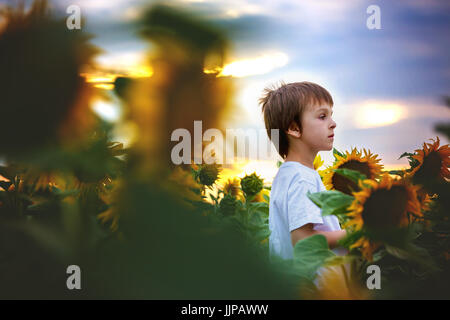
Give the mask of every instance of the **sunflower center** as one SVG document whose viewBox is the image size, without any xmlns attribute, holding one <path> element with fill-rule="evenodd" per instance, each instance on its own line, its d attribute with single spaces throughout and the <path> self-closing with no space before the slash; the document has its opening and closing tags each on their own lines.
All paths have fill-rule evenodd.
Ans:
<svg viewBox="0 0 450 320">
<path fill-rule="evenodd" d="M 402 219 L 406 213 L 405 211 L 407 206 L 408 197 L 407 190 L 402 186 L 394 186 L 389 190 L 385 189 L 381 189 L 374 191 L 364 204 L 364 208 L 362 214 L 363 221 L 365 226 L 370 229 L 377 229 L 397 227 L 400 226 Z"/>
<path fill-rule="evenodd" d="M 334 174 L 332 180 L 333 185 L 335 189 L 347 194 L 351 195 L 353 190 L 354 191 L 358 189 L 357 184 L 351 180 L 339 174 Z M 339 166 L 339 169 L 349 169 L 357 171 L 365 175 L 368 179 L 371 178 L 371 172 L 367 162 L 362 162 L 355 160 L 351 160 Z"/>
<path fill-rule="evenodd" d="M 442 160 L 438 152 L 434 151 L 424 157 L 423 164 L 419 169 L 414 176 L 415 182 L 423 182 L 428 180 L 433 179 L 438 177 L 440 173 L 442 164 Z"/>
</svg>

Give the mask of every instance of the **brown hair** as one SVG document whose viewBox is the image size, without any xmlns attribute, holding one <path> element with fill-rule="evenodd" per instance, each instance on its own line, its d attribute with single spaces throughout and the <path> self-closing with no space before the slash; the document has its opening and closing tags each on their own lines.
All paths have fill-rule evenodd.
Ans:
<svg viewBox="0 0 450 320">
<path fill-rule="evenodd" d="M 265 88 L 263 96 L 258 100 L 262 107 L 262 111 L 264 115 L 264 119 L 267 132 L 270 139 L 272 139 L 271 134 L 271 129 L 279 129 L 279 147 L 278 152 L 283 159 L 287 156 L 289 144 L 286 132 L 293 121 L 299 126 L 300 131 L 302 131 L 301 121 L 303 112 L 306 108 L 322 104 L 327 104 L 333 107 L 333 99 L 327 90 L 317 84 L 309 82 L 296 82 L 287 84 L 281 83 L 280 87 Z"/>
</svg>

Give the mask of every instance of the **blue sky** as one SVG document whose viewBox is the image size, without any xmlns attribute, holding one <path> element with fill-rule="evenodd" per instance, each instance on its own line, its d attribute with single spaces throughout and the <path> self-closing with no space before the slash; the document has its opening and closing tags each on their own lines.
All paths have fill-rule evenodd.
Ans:
<svg viewBox="0 0 450 320">
<path fill-rule="evenodd" d="M 335 147 L 345 151 L 353 146 L 369 148 L 379 155 L 387 165 L 406 164 L 404 160 L 396 161 L 401 152 L 415 150 L 426 140 L 437 135 L 432 129 L 435 123 L 450 120 L 450 109 L 443 105 L 441 97 L 450 93 L 450 1 L 426 0 L 392 1 L 386 0 L 349 0 L 345 1 L 325 0 L 302 1 L 298 0 L 178 0 L 164 2 L 201 13 L 229 30 L 240 30 L 233 34 L 233 49 L 230 60 L 251 59 L 267 53 L 283 53 L 288 58 L 287 62 L 265 73 L 250 75 L 235 79 L 240 89 L 237 93 L 235 116 L 225 120 L 229 127 L 263 128 L 262 117 L 253 116 L 260 113 L 257 98 L 264 87 L 280 80 L 287 82 L 308 80 L 319 83 L 329 90 L 335 100 L 334 113 L 337 126 L 335 133 Z M 107 64 L 123 54 L 133 57 L 133 52 L 141 53 L 149 48 L 149 44 L 142 42 L 136 35 L 135 22 L 143 12 L 143 8 L 156 2 L 139 0 L 53 0 L 54 5 L 62 10 L 71 4 L 79 4 L 86 21 L 85 29 L 97 35 L 93 42 L 105 50 L 105 54 L 98 58 Z M 390 108 L 399 113 L 397 119 L 390 123 L 361 126 L 356 124 L 362 113 L 376 106 L 382 106 L 386 111 Z M 379 5 L 381 12 L 381 30 L 369 30 L 366 26 L 368 5 Z M 327 162 L 331 160 L 330 153 L 320 152 Z M 443 143 L 449 143 L 444 137 L 440 136 Z M 8 1 L 0 0 L 0 4 Z"/>
</svg>

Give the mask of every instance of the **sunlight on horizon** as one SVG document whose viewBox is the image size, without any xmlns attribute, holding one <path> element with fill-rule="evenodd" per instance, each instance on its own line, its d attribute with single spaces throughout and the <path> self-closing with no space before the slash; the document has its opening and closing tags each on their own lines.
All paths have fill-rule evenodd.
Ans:
<svg viewBox="0 0 450 320">
<path fill-rule="evenodd" d="M 358 128 L 362 129 L 383 126 L 390 125 L 395 123 L 403 119 L 407 116 L 407 111 L 405 107 L 401 105 L 395 103 L 373 102 L 369 101 L 358 107 L 354 116 L 354 125 Z"/>
<path fill-rule="evenodd" d="M 97 60 L 97 65 L 94 71 L 82 73 L 88 83 L 93 83 L 95 87 L 108 90 L 114 89 L 112 85 L 117 77 L 128 77 L 133 78 L 152 77 L 154 72 L 153 68 L 146 62 L 143 54 L 138 52 L 125 52 L 127 53 L 104 55 L 100 56 Z M 263 54 L 254 58 L 238 60 L 228 63 L 222 68 L 204 69 L 204 73 L 208 74 L 215 73 L 219 77 L 224 77 L 229 76 L 238 78 L 269 73 L 273 70 L 285 66 L 288 62 L 288 57 L 285 53 L 279 52 L 274 52 Z"/>
<path fill-rule="evenodd" d="M 253 75 L 259 75 L 268 73 L 275 69 L 285 66 L 289 60 L 288 56 L 282 52 L 274 52 L 263 54 L 257 57 L 237 60 L 227 64 L 222 68 L 217 68 L 212 70 L 204 69 L 205 73 L 218 73 L 217 77 L 230 76 L 239 78 L 241 77 L 245 77 Z"/>
</svg>

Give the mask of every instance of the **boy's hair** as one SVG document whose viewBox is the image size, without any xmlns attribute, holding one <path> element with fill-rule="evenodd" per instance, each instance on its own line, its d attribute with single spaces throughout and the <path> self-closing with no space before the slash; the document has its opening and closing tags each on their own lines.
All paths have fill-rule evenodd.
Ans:
<svg viewBox="0 0 450 320">
<path fill-rule="evenodd" d="M 286 132 L 293 121 L 297 124 L 301 132 L 302 130 L 301 121 L 304 110 L 309 107 L 325 104 L 333 106 L 333 100 L 329 92 L 322 87 L 314 83 L 308 82 L 296 82 L 286 84 L 282 82 L 278 88 L 274 87 L 265 88 L 263 96 L 258 100 L 262 107 L 262 111 L 264 115 L 265 126 L 269 137 L 271 140 L 271 129 L 279 129 L 279 148 L 278 152 L 283 159 L 287 156 L 289 144 Z"/>
</svg>

